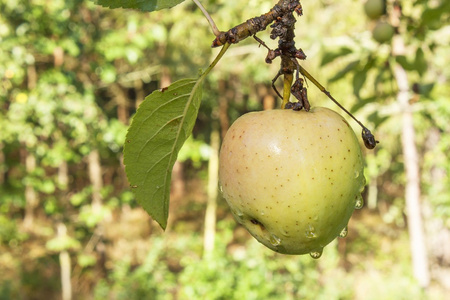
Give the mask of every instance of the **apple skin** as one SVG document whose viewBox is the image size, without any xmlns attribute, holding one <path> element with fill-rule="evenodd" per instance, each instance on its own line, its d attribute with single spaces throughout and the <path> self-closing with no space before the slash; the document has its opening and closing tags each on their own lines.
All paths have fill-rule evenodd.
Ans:
<svg viewBox="0 0 450 300">
<path fill-rule="evenodd" d="M 395 32 L 394 27 L 388 23 L 384 21 L 378 21 L 372 32 L 373 37 L 377 42 L 381 44 L 386 43 L 391 41 L 393 36 Z"/>
<path fill-rule="evenodd" d="M 385 14 L 386 10 L 386 0 L 367 0 L 364 4 L 364 10 L 366 14 L 370 19 L 375 20 Z"/>
<path fill-rule="evenodd" d="M 317 107 L 309 111 L 273 110 L 247 113 L 236 120 L 229 129 L 224 139 L 220 153 L 219 181 L 222 193 L 238 223 L 242 224 L 258 241 L 274 251 L 285 254 L 309 254 L 316 258 L 322 253 L 322 249 L 339 235 L 345 229 L 357 203 L 365 183 L 363 172 L 363 160 L 360 146 L 354 132 L 346 121 L 337 113 L 327 108 Z"/>
</svg>

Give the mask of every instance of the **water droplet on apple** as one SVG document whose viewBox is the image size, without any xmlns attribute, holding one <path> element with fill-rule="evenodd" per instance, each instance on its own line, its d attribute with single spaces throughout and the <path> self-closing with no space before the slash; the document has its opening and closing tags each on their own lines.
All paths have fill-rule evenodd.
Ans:
<svg viewBox="0 0 450 300">
<path fill-rule="evenodd" d="M 347 236 L 348 232 L 348 228 L 346 225 L 342 230 L 339 235 L 340 238 L 345 238 Z"/>
<path fill-rule="evenodd" d="M 361 193 L 363 192 L 366 184 L 366 180 L 364 176 L 363 176 L 361 181 L 361 185 L 359 191 Z"/>
<path fill-rule="evenodd" d="M 281 240 L 280 238 L 273 234 L 270 237 L 269 242 L 270 240 L 270 242 L 273 246 L 277 246 L 281 244 Z"/>
<path fill-rule="evenodd" d="M 363 207 L 364 203 L 363 199 L 361 195 L 359 195 L 356 197 L 355 208 L 356 209 L 361 209 Z"/>
<path fill-rule="evenodd" d="M 308 228 L 305 232 L 305 236 L 308 238 L 315 238 L 316 236 L 315 229 L 313 225 L 309 224 L 308 223 Z"/>
<path fill-rule="evenodd" d="M 223 189 L 222 185 L 219 185 L 219 189 L 220 193 L 223 193 Z"/>
<path fill-rule="evenodd" d="M 320 258 L 323 252 L 323 248 L 319 248 L 321 249 L 317 249 L 310 252 L 310 256 L 314 259 L 316 259 Z"/>
<path fill-rule="evenodd" d="M 242 219 L 243 215 L 242 211 L 234 209 L 233 211 L 232 209 L 232 213 L 237 221 L 240 223 L 242 223 L 243 219 L 243 217 Z"/>
<path fill-rule="evenodd" d="M 259 213 L 263 216 L 266 214 L 264 213 L 266 212 L 262 211 Z"/>
<path fill-rule="evenodd" d="M 317 215 L 315 216 L 314 216 L 313 220 L 317 221 L 319 218 Z"/>
<path fill-rule="evenodd" d="M 358 170 L 355 170 L 354 174 L 354 178 L 358 178 L 360 174 Z"/>
</svg>

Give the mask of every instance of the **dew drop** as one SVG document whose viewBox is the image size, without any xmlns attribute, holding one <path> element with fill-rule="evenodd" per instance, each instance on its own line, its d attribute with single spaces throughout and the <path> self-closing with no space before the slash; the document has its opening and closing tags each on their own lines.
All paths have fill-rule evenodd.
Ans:
<svg viewBox="0 0 450 300">
<path fill-rule="evenodd" d="M 361 181 L 363 186 L 366 185 L 366 178 L 363 176 Z"/>
<path fill-rule="evenodd" d="M 359 195 L 356 197 L 355 208 L 356 209 L 361 209 L 363 207 L 364 203 L 363 199 L 361 195 Z"/>
<path fill-rule="evenodd" d="M 277 246 L 281 244 L 281 240 L 280 238 L 273 234 L 270 237 L 269 242 L 270 240 L 270 242 L 273 246 Z"/>
<path fill-rule="evenodd" d="M 239 210 L 232 210 L 232 213 L 237 221 L 240 223 L 242 223 L 243 219 L 242 216 L 243 218 L 243 213 Z"/>
<path fill-rule="evenodd" d="M 223 193 L 223 189 L 222 185 L 219 185 L 219 189 L 220 193 Z"/>
<path fill-rule="evenodd" d="M 264 216 L 266 214 L 264 213 L 266 212 L 262 211 L 260 212 L 261 216 Z"/>
<path fill-rule="evenodd" d="M 308 238 L 315 238 L 316 236 L 315 229 L 313 225 L 309 224 L 308 223 L 308 228 L 305 232 L 305 236 Z"/>
<path fill-rule="evenodd" d="M 342 230 L 339 235 L 340 238 L 345 238 L 347 236 L 348 232 L 348 228 L 346 225 Z"/>
<path fill-rule="evenodd" d="M 354 174 L 354 178 L 358 178 L 360 174 L 358 170 L 355 170 Z"/>
<path fill-rule="evenodd" d="M 366 184 L 366 180 L 364 176 L 363 176 L 361 181 L 361 185 L 359 191 L 361 193 L 363 192 Z"/>
<path fill-rule="evenodd" d="M 323 248 L 319 248 L 321 249 L 317 249 L 310 252 L 310 256 L 314 259 L 316 259 L 320 258 L 323 252 Z"/>
</svg>

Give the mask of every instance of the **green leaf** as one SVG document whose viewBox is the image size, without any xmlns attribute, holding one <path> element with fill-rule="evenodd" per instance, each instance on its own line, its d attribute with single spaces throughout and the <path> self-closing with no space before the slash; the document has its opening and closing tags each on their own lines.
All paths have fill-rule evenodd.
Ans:
<svg viewBox="0 0 450 300">
<path fill-rule="evenodd" d="M 410 71 L 415 69 L 415 67 L 414 63 L 409 62 L 407 58 L 403 55 L 400 55 L 395 57 L 397 63 L 399 63 L 405 70 Z"/>
<path fill-rule="evenodd" d="M 167 224 L 170 195 L 171 172 L 179 151 L 183 144 L 191 133 L 196 120 L 201 100 L 201 91 L 200 87 L 203 76 L 199 79 L 185 79 L 175 82 L 166 89 L 154 92 L 147 97 L 136 112 L 128 131 L 124 148 L 124 162 L 128 179 L 139 203 L 164 230 Z"/>
<path fill-rule="evenodd" d="M 363 99 L 359 99 L 359 101 L 354 104 L 350 110 L 351 113 L 354 114 L 357 112 L 366 105 L 374 102 L 377 101 L 377 97 L 375 96 L 374 96 L 367 98 Z"/>
<path fill-rule="evenodd" d="M 360 92 L 366 80 L 367 72 L 366 68 L 362 70 L 354 72 L 352 83 L 353 85 L 353 91 L 355 96 L 359 98 Z"/>
<path fill-rule="evenodd" d="M 143 11 L 155 11 L 159 10 L 173 7 L 185 0 L 93 0 L 95 3 L 105 7 L 114 8 L 124 8 L 137 9 Z"/>
<path fill-rule="evenodd" d="M 352 49 L 345 47 L 343 47 L 334 52 L 326 52 L 323 57 L 321 62 L 321 66 L 323 66 L 332 62 L 336 59 L 347 55 L 353 52 Z"/>
<path fill-rule="evenodd" d="M 334 82 L 341 79 L 350 72 L 357 68 L 359 66 L 360 62 L 360 60 L 356 60 L 349 63 L 343 69 L 336 73 L 333 77 L 329 79 L 329 82 Z"/>
<path fill-rule="evenodd" d="M 416 52 L 415 61 L 414 63 L 416 71 L 417 71 L 420 76 L 421 76 L 427 71 L 428 67 L 427 61 L 426 61 L 424 52 L 423 51 L 421 48 L 418 48 Z"/>
</svg>

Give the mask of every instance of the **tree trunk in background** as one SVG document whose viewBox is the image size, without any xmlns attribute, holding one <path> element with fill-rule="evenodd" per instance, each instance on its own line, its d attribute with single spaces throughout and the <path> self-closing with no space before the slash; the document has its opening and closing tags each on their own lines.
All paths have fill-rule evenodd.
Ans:
<svg viewBox="0 0 450 300">
<path fill-rule="evenodd" d="M 4 144 L 0 142 L 0 167 L 5 165 L 5 155 L 3 151 L 4 145 Z M 0 168 L 0 185 L 3 185 L 5 180 L 5 170 L 2 168 Z"/>
<path fill-rule="evenodd" d="M 406 203 L 408 228 L 410 239 L 410 247 L 414 277 L 422 288 L 428 287 L 430 282 L 429 263 L 427 252 L 426 240 L 424 231 L 422 211 L 420 200 L 421 195 L 420 186 L 420 175 L 418 153 L 415 141 L 416 141 L 412 110 L 410 102 L 410 97 L 411 91 L 406 72 L 400 64 L 395 63 L 393 70 L 398 89 L 397 100 L 402 112 L 402 149 L 406 176 L 405 199 Z M 405 45 L 402 35 L 396 34 L 392 41 L 392 52 L 393 56 L 405 55 Z M 394 9 L 390 15 L 390 21 L 393 26 L 398 28 L 402 12 L 400 5 L 394 5 Z"/>
<path fill-rule="evenodd" d="M 26 230 L 30 230 L 33 226 L 34 218 L 34 211 L 38 203 L 38 197 L 34 187 L 28 182 L 27 182 L 25 186 L 25 202 L 26 200 L 25 209 L 25 213 L 23 225 Z M 35 171 L 36 167 L 36 159 L 34 155 L 24 150 L 25 156 L 25 166 L 27 175 L 28 175 Z"/>
<path fill-rule="evenodd" d="M 89 178 L 92 185 L 92 207 L 94 212 L 98 212 L 102 207 L 102 202 L 101 189 L 103 188 L 103 184 L 101 167 L 99 151 L 97 149 L 93 149 L 88 156 L 88 166 Z"/>
<path fill-rule="evenodd" d="M 70 256 L 67 250 L 62 250 L 59 255 L 59 259 L 61 276 L 62 300 L 71 300 L 72 298 L 71 272 L 71 261 Z M 57 227 L 57 231 L 58 237 L 63 238 L 67 235 L 67 228 L 63 223 L 59 223 Z"/>
<path fill-rule="evenodd" d="M 68 165 L 67 161 L 62 161 L 59 166 L 58 169 L 58 182 L 61 187 L 61 189 L 67 189 L 69 182 L 69 176 Z"/>
<path fill-rule="evenodd" d="M 214 248 L 215 241 L 216 223 L 216 214 L 218 190 L 219 157 L 220 139 L 220 134 L 215 121 L 213 121 L 213 128 L 210 136 L 210 140 L 211 152 L 208 167 L 207 204 L 205 215 L 204 242 L 204 255 L 206 256 L 213 252 Z"/>
<path fill-rule="evenodd" d="M 136 93 L 135 96 L 136 110 L 139 106 L 143 101 L 145 97 L 144 87 L 143 82 L 141 79 L 136 79 L 134 82 L 134 88 Z"/>
<path fill-rule="evenodd" d="M 430 282 L 429 265 L 421 211 L 420 194 L 420 175 L 417 148 L 415 144 L 415 131 L 413 123 L 413 117 L 410 102 L 410 90 L 406 72 L 401 65 L 397 64 L 394 67 L 394 74 L 399 91 L 397 96 L 397 100 L 403 113 L 402 118 L 402 150 L 404 157 L 404 162 L 406 177 L 405 199 L 406 203 L 408 227 L 410 239 L 410 248 L 412 257 L 413 273 L 420 286 L 424 288 L 428 286 Z M 401 55 L 404 51 L 404 44 L 401 36 L 397 35 L 394 39 L 393 48 L 394 55 Z"/>
<path fill-rule="evenodd" d="M 128 124 L 129 117 L 128 102 L 128 97 L 125 90 L 124 89 L 121 85 L 116 83 L 111 85 L 111 90 L 110 90 L 112 98 L 114 99 L 117 105 L 117 116 L 118 120 L 124 124 Z"/>
<path fill-rule="evenodd" d="M 98 149 L 93 149 L 88 156 L 88 167 L 89 179 L 91 183 L 92 187 L 92 213 L 96 214 L 100 214 L 102 209 L 102 204 L 103 200 L 102 198 L 101 191 L 103 187 L 103 183 L 101 165 L 100 157 Z M 98 242 L 96 245 L 96 249 L 99 256 L 99 263 L 102 269 L 104 274 L 106 274 L 106 269 L 105 265 L 106 259 L 105 246 L 103 242 L 103 231 L 104 233 L 102 222 L 100 222 L 97 226 L 95 230 L 95 235 L 98 236 Z"/>
</svg>

